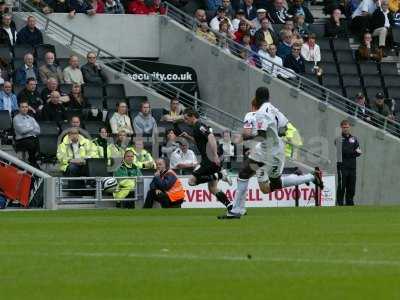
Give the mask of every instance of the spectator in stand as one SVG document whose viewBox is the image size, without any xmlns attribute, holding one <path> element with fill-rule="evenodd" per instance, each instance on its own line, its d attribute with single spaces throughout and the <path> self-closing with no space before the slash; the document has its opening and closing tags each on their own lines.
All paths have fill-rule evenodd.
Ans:
<svg viewBox="0 0 400 300">
<path fill-rule="evenodd" d="M 306 61 L 313 62 L 316 64 L 321 61 L 321 54 L 319 45 L 316 44 L 316 35 L 312 32 L 307 38 L 305 43 L 302 45 L 301 50 L 301 54 L 302 56 Z"/>
<path fill-rule="evenodd" d="M 46 121 L 54 121 L 60 123 L 64 122 L 68 119 L 67 117 L 65 108 L 62 103 L 60 99 L 60 93 L 57 91 L 53 91 L 50 95 L 50 102 L 45 104 L 42 113 L 42 119 Z"/>
<path fill-rule="evenodd" d="M 78 85 L 84 84 L 83 75 L 79 67 L 79 58 L 75 55 L 71 55 L 69 59 L 69 66 L 68 66 L 64 69 L 63 74 L 64 82 L 70 84 L 80 84 Z"/>
<path fill-rule="evenodd" d="M 70 94 L 67 96 L 69 97 L 69 101 L 66 106 L 68 111 L 72 111 L 85 119 L 88 117 L 89 113 L 90 106 L 89 104 L 83 96 L 81 90 L 81 86 L 77 84 L 73 84 Z"/>
<path fill-rule="evenodd" d="M 140 169 L 155 169 L 155 163 L 153 158 L 150 153 L 146 150 L 144 148 L 144 142 L 142 138 L 135 138 L 134 144 L 134 148 L 130 147 L 128 147 L 126 151 L 131 150 L 135 153 L 135 165 Z"/>
<path fill-rule="evenodd" d="M 257 16 L 257 10 L 255 6 L 253 4 L 253 0 L 244 0 L 243 2 L 243 6 L 242 4 L 241 9 L 243 9 L 245 14 L 245 19 L 248 20 L 252 20 L 256 18 Z"/>
<path fill-rule="evenodd" d="M 182 111 L 181 106 L 177 97 L 175 97 L 171 99 L 170 104 L 170 109 L 168 113 L 164 115 L 161 119 L 161 121 L 170 122 L 174 122 L 178 121 L 183 120 L 183 115 Z"/>
<path fill-rule="evenodd" d="M 356 95 L 355 100 L 356 103 L 355 110 L 354 112 L 357 117 L 367 122 L 370 122 L 371 120 L 370 115 L 366 109 L 368 108 L 364 94 L 360 92 Z"/>
<path fill-rule="evenodd" d="M 62 104 L 67 103 L 70 101 L 69 96 L 64 93 L 60 92 L 58 83 L 57 79 L 53 78 L 49 78 L 47 81 L 46 87 L 42 90 L 41 95 L 41 97 L 43 101 L 43 103 L 47 103 L 49 102 L 51 97 L 51 93 L 54 91 L 57 91 L 60 95 L 60 100 Z"/>
<path fill-rule="evenodd" d="M 245 18 L 245 13 L 243 9 L 240 9 L 236 11 L 236 14 L 234 19 L 233 19 L 231 23 L 232 23 L 233 31 L 238 31 L 239 29 L 240 23 L 243 22 L 248 25 L 247 26 L 246 31 L 250 29 L 253 25 L 254 27 L 253 23 Z M 244 29 L 242 29 L 242 32 L 244 32 Z"/>
<path fill-rule="evenodd" d="M 310 32 L 308 24 L 305 23 L 305 19 L 304 15 L 296 15 L 293 20 L 294 24 L 294 29 L 303 39 L 307 36 L 308 36 Z"/>
<path fill-rule="evenodd" d="M 237 31 L 235 31 L 234 36 L 235 36 L 234 38 L 235 42 L 240 43 L 241 43 L 242 39 L 244 34 L 248 32 L 250 28 L 246 21 L 242 20 L 241 20 L 238 27 Z"/>
<path fill-rule="evenodd" d="M 12 50 L 17 40 L 17 32 L 15 26 L 16 25 L 12 26 L 12 15 L 7 13 L 2 16 L 2 25 L 0 29 L 0 43 L 8 45 Z"/>
<path fill-rule="evenodd" d="M 196 35 L 206 40 L 210 43 L 212 44 L 216 44 L 217 42 L 217 40 L 215 34 L 212 32 L 210 30 L 208 26 L 207 22 L 202 22 L 196 31 Z"/>
<path fill-rule="evenodd" d="M 128 139 L 127 134 L 124 130 L 120 130 L 116 136 L 115 141 L 116 142 L 112 143 L 107 146 L 107 161 L 109 166 L 114 166 L 122 161 L 124 154 L 129 142 L 129 137 Z"/>
<path fill-rule="evenodd" d="M 133 121 L 133 125 L 136 135 L 152 135 L 157 132 L 157 125 L 156 121 L 152 115 L 151 116 L 150 103 L 146 101 L 141 103 L 141 106 L 140 111 L 135 117 Z"/>
<path fill-rule="evenodd" d="M 251 36 L 250 32 L 248 32 L 244 34 L 243 35 L 241 43 L 243 47 L 250 51 L 256 50 L 251 43 Z"/>
<path fill-rule="evenodd" d="M 96 14 L 103 14 L 105 10 L 104 2 L 101 0 L 91 0 L 90 3 L 92 7 L 96 12 Z"/>
<path fill-rule="evenodd" d="M 170 160 L 170 165 L 171 169 L 176 170 L 193 170 L 197 165 L 198 164 L 196 156 L 192 150 L 190 150 L 187 141 L 177 141 L 178 145 L 179 143 L 179 148 L 174 151 L 171 155 Z"/>
<path fill-rule="evenodd" d="M 85 160 L 89 158 L 97 158 L 96 146 L 95 148 L 91 141 L 85 138 L 79 134 L 79 129 L 74 127 L 69 129 L 68 135 L 68 139 L 59 144 L 57 151 L 57 158 L 59 162 L 59 166 L 64 175 L 70 177 L 77 177 L 86 176 L 87 172 L 85 166 Z M 72 184 L 71 187 L 76 185 Z"/>
<path fill-rule="evenodd" d="M 45 2 L 46 6 L 43 8 L 43 12 L 46 14 L 51 13 L 69 13 L 70 9 L 69 4 L 69 2 L 64 0 L 45 0 Z"/>
<path fill-rule="evenodd" d="M 288 10 L 287 13 L 292 16 L 301 15 L 305 16 L 305 23 L 310 24 L 314 23 L 314 18 L 312 14 L 308 8 L 303 4 L 303 0 L 293 0 L 293 1 Z"/>
<path fill-rule="evenodd" d="M 15 83 L 19 85 L 24 85 L 26 84 L 27 78 L 33 78 L 37 81 L 39 81 L 39 75 L 38 70 L 34 65 L 34 58 L 32 54 L 31 53 L 27 53 L 24 57 L 24 65 L 18 68 L 15 72 Z"/>
<path fill-rule="evenodd" d="M 362 0 L 361 2 L 353 13 L 352 15 L 351 28 L 354 34 L 360 36 L 362 39 L 362 34 L 369 28 L 369 24 L 370 18 L 376 9 L 377 8 L 376 1 L 379 1 L 377 0 Z"/>
<path fill-rule="evenodd" d="M 91 141 L 97 147 L 96 152 L 97 150 L 97 156 L 100 158 L 107 158 L 108 156 L 107 150 L 108 144 L 108 137 L 109 137 L 107 128 L 105 127 L 103 127 L 99 129 L 99 136 Z"/>
<path fill-rule="evenodd" d="M 256 31 L 260 29 L 262 20 L 266 19 L 267 17 L 267 12 L 265 9 L 261 8 L 259 9 L 257 9 L 257 17 L 250 21 L 252 22 L 250 31 L 252 35 L 254 35 Z M 272 25 L 271 26 L 269 22 L 269 27 L 272 31 L 273 30 Z"/>
<path fill-rule="evenodd" d="M 55 63 L 55 57 L 54 53 L 48 51 L 45 55 L 45 64 L 40 67 L 39 69 L 39 73 L 42 84 L 46 84 L 48 79 L 51 78 L 55 78 L 57 79 L 59 83 L 63 83 L 64 81 L 61 68 L 56 64 Z"/>
<path fill-rule="evenodd" d="M 235 38 L 234 34 L 232 32 L 229 21 L 228 19 L 223 19 L 219 24 L 219 31 L 218 29 L 219 35 L 219 42 L 221 42 L 221 40 L 226 40 L 226 38 L 233 39 Z M 224 39 L 221 39 L 221 37 L 224 37 Z"/>
<path fill-rule="evenodd" d="M 25 88 L 17 95 L 18 103 L 25 102 L 29 103 L 29 111 L 30 115 L 34 116 L 35 119 L 38 119 L 40 117 L 42 109 L 43 109 L 43 102 L 37 90 L 37 83 L 35 79 L 33 78 L 28 78 L 27 81 Z"/>
<path fill-rule="evenodd" d="M 329 19 L 325 24 L 325 35 L 326 37 L 335 38 L 347 38 L 348 36 L 347 28 L 345 19 L 341 18 L 342 14 L 340 9 L 334 9 L 332 12 L 331 16 Z"/>
<path fill-rule="evenodd" d="M 34 16 L 29 16 L 27 20 L 27 25 L 20 30 L 17 34 L 17 39 L 16 43 L 19 44 L 27 44 L 33 47 L 43 44 L 43 39 L 41 31 L 36 27 L 36 20 Z"/>
<path fill-rule="evenodd" d="M 368 32 L 364 34 L 363 39 L 356 53 L 356 57 L 358 61 L 366 61 L 370 60 L 379 62 L 382 59 L 383 53 L 382 49 L 377 48 L 373 43 L 371 34 Z"/>
<path fill-rule="evenodd" d="M 225 130 L 224 132 L 223 130 L 223 135 L 222 139 L 219 139 L 218 143 L 219 153 L 222 153 L 223 157 L 223 161 L 229 163 L 234 158 L 235 154 L 235 147 L 231 139 L 231 133 L 229 130 Z M 230 169 L 230 166 L 227 168 Z"/>
<path fill-rule="evenodd" d="M 219 31 L 220 26 L 220 22 L 224 20 L 229 23 L 229 27 L 232 31 L 232 25 L 230 20 L 226 17 L 226 13 L 225 8 L 224 9 L 221 5 L 217 10 L 217 14 L 210 22 L 210 28 L 215 31 Z"/>
<path fill-rule="evenodd" d="M 119 131 L 124 130 L 128 135 L 132 135 L 134 133 L 129 115 L 128 114 L 128 107 L 126 103 L 127 102 L 122 101 L 117 104 L 117 110 L 113 115 L 110 120 L 110 125 L 112 134 L 117 134 Z"/>
<path fill-rule="evenodd" d="M 171 155 L 175 150 L 179 148 L 179 145 L 176 140 L 178 138 L 177 137 L 173 129 L 171 129 L 166 131 L 166 138 L 167 140 L 164 146 L 161 147 L 161 150 L 162 156 L 167 158 L 170 159 Z"/>
<path fill-rule="evenodd" d="M 81 13 L 86 14 L 90 16 L 92 16 L 96 14 L 96 10 L 92 7 L 89 1 L 83 0 L 69 0 L 69 17 L 72 18 L 74 17 L 76 13 Z"/>
<path fill-rule="evenodd" d="M 130 178 L 118 179 L 118 186 L 117 190 L 113 194 L 114 199 L 124 199 L 128 197 L 135 189 L 136 183 L 136 179 L 138 176 L 142 176 L 140 170 L 135 163 L 135 154 L 133 150 L 127 150 L 124 154 L 123 160 L 120 167 L 118 169 L 114 174 L 114 177 L 132 177 Z M 124 201 L 123 208 L 135 208 L 135 201 Z M 121 204 L 117 202 L 117 207 L 121 207 Z"/>
<path fill-rule="evenodd" d="M 292 43 L 292 36 L 293 36 L 291 32 L 286 30 L 282 30 L 280 34 L 281 36 L 281 41 L 278 46 L 277 51 L 277 55 L 282 58 L 283 61 L 285 57 L 291 53 Z"/>
<path fill-rule="evenodd" d="M 185 190 L 183 187 L 181 182 L 175 173 L 171 169 L 167 168 L 166 161 L 162 159 L 158 159 L 156 162 L 156 172 L 154 178 L 150 184 L 150 188 L 146 196 L 145 202 L 142 208 L 153 208 L 154 201 L 159 202 L 162 208 L 180 208 L 183 202 L 185 197 Z"/>
<path fill-rule="evenodd" d="M 0 110 L 5 110 L 9 111 L 11 117 L 12 116 L 18 111 L 18 103 L 16 95 L 12 92 L 12 86 L 11 82 L 6 81 L 5 83 L 4 81 L 3 89 L 0 93 Z"/>
<path fill-rule="evenodd" d="M 283 24 L 289 19 L 292 17 L 284 6 L 284 0 L 274 0 L 274 4 L 270 6 L 268 14 L 268 17 L 273 24 Z"/>
<path fill-rule="evenodd" d="M 132 14 L 141 14 L 145 15 L 154 14 L 164 14 L 165 12 L 165 8 L 161 5 L 160 4 L 160 0 L 153 0 L 153 4 L 149 5 L 146 4 L 144 0 L 133 0 L 129 5 L 127 11 L 127 13 Z"/>
<path fill-rule="evenodd" d="M 301 49 L 301 45 L 299 44 L 294 44 L 292 47 L 292 52 L 284 58 L 283 62 L 283 66 L 292 70 L 296 73 L 299 74 L 304 74 L 305 72 L 305 62 L 304 58 L 300 55 Z"/>
<path fill-rule="evenodd" d="M 203 9 L 197 9 L 194 16 L 196 21 L 197 21 L 199 25 L 200 24 L 204 22 L 208 23 L 207 22 L 207 19 L 205 10 Z"/>
<path fill-rule="evenodd" d="M 270 23 L 268 19 L 264 18 L 261 22 L 261 29 L 257 30 L 254 36 L 255 41 L 257 46 L 259 46 L 260 42 L 265 41 L 268 45 L 277 44 L 278 40 L 275 34 L 269 27 L 270 27 Z"/>
<path fill-rule="evenodd" d="M 384 1 L 378 2 L 378 6 L 372 15 L 370 22 L 370 27 L 373 37 L 378 36 L 379 40 L 379 47 L 381 50 L 383 56 L 384 54 L 384 50 L 386 46 L 387 37 L 390 31 L 392 24 L 394 23 L 393 18 L 393 14 L 389 11 L 388 0 L 382 0 Z M 380 3 L 380 7 L 379 4 Z"/>
<path fill-rule="evenodd" d="M 207 0 L 205 1 L 207 13 L 210 15 L 214 15 L 219 12 L 218 11 L 219 8 L 222 7 L 222 0 Z M 225 11 L 225 8 L 224 9 Z"/>
<path fill-rule="evenodd" d="M 40 128 L 38 124 L 35 119 L 28 115 L 29 109 L 29 104 L 25 101 L 21 101 L 19 104 L 19 112 L 13 119 L 13 126 L 15 133 L 15 147 L 17 152 L 24 151 L 28 151 L 28 160 L 31 165 L 39 169 L 40 168 L 37 162 L 37 158 L 39 151 L 39 146 L 38 135 L 40 135 Z"/>
<path fill-rule="evenodd" d="M 239 56 L 239 57 L 243 59 L 245 63 L 251 66 L 256 67 L 257 65 L 249 49 L 245 48 L 246 49 L 240 49 Z"/>
<path fill-rule="evenodd" d="M 124 14 L 125 12 L 124 8 L 120 1 L 118 0 L 105 0 L 105 4 L 104 11 L 105 14 Z"/>
<path fill-rule="evenodd" d="M 0 86 L 2 83 L 3 85 L 5 81 L 9 81 L 13 78 L 11 77 L 12 71 L 12 67 L 11 63 L 8 63 L 0 57 Z"/>
<path fill-rule="evenodd" d="M 389 107 L 384 101 L 384 95 L 382 92 L 378 92 L 375 99 L 372 103 L 371 106 L 371 110 L 375 111 L 376 112 L 385 118 L 392 119 L 393 121 L 394 117 Z M 383 118 L 382 120 L 378 120 L 383 122 Z"/>
<path fill-rule="evenodd" d="M 234 20 L 233 19 L 235 15 L 235 13 L 232 7 L 231 2 L 230 0 L 222 0 L 222 7 L 226 8 L 225 9 L 227 18 L 229 18 L 230 20 Z"/>
<path fill-rule="evenodd" d="M 97 57 L 96 53 L 92 52 L 88 52 L 87 57 L 87 63 L 81 67 L 84 82 L 87 84 L 100 85 L 102 85 L 107 83 L 107 79 L 105 74 L 102 68 L 97 62 Z"/>
</svg>

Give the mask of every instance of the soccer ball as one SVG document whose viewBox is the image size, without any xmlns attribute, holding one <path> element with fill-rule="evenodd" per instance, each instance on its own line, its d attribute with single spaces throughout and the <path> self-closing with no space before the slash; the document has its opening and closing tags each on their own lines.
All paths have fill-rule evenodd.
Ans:
<svg viewBox="0 0 400 300">
<path fill-rule="evenodd" d="M 117 180 L 113 177 L 107 177 L 102 179 L 102 187 L 104 191 L 108 193 L 112 193 L 115 192 L 118 185 L 118 184 Z"/>
</svg>

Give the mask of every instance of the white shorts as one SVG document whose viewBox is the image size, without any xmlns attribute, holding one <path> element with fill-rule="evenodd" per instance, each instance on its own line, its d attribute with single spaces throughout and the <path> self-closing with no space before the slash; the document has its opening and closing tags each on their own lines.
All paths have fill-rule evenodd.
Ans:
<svg viewBox="0 0 400 300">
<path fill-rule="evenodd" d="M 284 166 L 285 162 L 285 158 L 284 147 L 277 147 L 268 151 L 262 151 L 261 146 L 259 146 L 254 148 L 254 151 L 251 151 L 249 158 L 252 160 L 263 164 L 264 165 L 257 169 L 256 173 L 258 182 L 261 183 L 269 182 L 269 178 L 276 178 L 280 177 L 283 171 Z"/>
</svg>

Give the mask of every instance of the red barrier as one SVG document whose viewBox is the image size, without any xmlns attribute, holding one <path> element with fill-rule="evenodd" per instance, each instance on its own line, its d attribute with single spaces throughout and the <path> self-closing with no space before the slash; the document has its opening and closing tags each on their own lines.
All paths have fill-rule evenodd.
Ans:
<svg viewBox="0 0 400 300">
<path fill-rule="evenodd" d="M 14 201 L 17 200 L 25 207 L 29 207 L 29 201 L 31 182 L 32 175 L 13 166 L 0 163 L 0 187 L 4 192 L 7 198 Z"/>
</svg>

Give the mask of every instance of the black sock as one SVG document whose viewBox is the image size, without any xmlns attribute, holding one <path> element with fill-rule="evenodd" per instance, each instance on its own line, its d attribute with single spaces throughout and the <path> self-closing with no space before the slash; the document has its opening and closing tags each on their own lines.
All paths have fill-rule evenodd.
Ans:
<svg viewBox="0 0 400 300">
<path fill-rule="evenodd" d="M 222 203 L 223 205 L 227 207 L 230 203 L 230 202 L 226 196 L 224 192 L 220 191 L 215 194 L 215 195 L 218 201 Z"/>
</svg>

